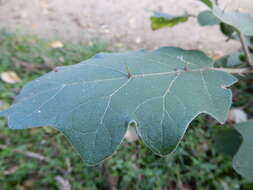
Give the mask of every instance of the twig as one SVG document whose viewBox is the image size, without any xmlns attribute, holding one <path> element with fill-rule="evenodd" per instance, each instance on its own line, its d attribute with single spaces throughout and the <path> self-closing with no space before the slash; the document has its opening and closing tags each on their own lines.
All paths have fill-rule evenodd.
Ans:
<svg viewBox="0 0 253 190">
<path fill-rule="evenodd" d="M 253 70 L 250 68 L 212 68 L 212 70 L 222 71 L 227 72 L 233 74 L 237 74 L 243 76 L 246 74 L 253 73 Z"/>
<path fill-rule="evenodd" d="M 71 186 L 68 179 L 66 179 L 60 176 L 56 176 L 55 179 L 57 181 L 57 185 L 59 190 L 71 190 Z"/>
<path fill-rule="evenodd" d="M 49 158 L 37 153 L 28 151 L 21 151 L 17 149 L 12 149 L 13 152 L 22 154 L 30 158 L 36 159 L 40 161 L 44 161 L 45 162 L 50 163 L 50 158 Z M 54 167 L 62 173 L 64 174 L 68 173 L 68 172 L 64 170 L 59 167 Z M 3 149 L 7 149 L 9 148 L 5 145 L 0 145 L 0 149 L 5 150 Z"/>
<path fill-rule="evenodd" d="M 15 149 L 14 149 L 11 151 L 18 153 L 20 153 L 27 156 L 28 157 L 36 159 L 42 161 L 49 162 L 50 160 L 49 158 L 37 153 L 32 152 L 28 151 L 25 151 L 25 152 Z M 0 145 L 0 149 L 7 149 L 7 146 L 5 145 Z"/>
<path fill-rule="evenodd" d="M 248 64 L 252 67 L 253 67 L 253 64 L 251 55 L 249 51 L 248 45 L 247 45 L 245 37 L 243 33 L 242 32 L 238 32 L 239 34 L 239 36 L 243 50 L 245 54 Z"/>
<path fill-rule="evenodd" d="M 72 170 L 71 162 L 69 158 L 66 158 L 65 160 L 67 168 L 68 175 L 69 174 L 71 174 Z"/>
<path fill-rule="evenodd" d="M 50 71 L 54 69 L 55 67 L 48 61 L 42 64 L 30 64 L 26 62 L 18 60 L 19 59 L 13 58 L 14 63 L 17 68 L 21 68 L 25 70 L 25 71 L 34 72 L 42 70 Z M 45 57 L 44 59 L 46 59 Z"/>
</svg>

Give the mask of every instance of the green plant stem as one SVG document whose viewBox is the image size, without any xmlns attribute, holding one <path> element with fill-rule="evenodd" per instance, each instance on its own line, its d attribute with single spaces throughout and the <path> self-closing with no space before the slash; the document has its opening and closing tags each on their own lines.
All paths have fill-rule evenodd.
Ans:
<svg viewBox="0 0 253 190">
<path fill-rule="evenodd" d="M 238 32 L 239 34 L 239 36 L 243 50 L 245 54 L 248 64 L 252 67 L 253 67 L 253 64 L 251 55 L 249 51 L 249 48 L 248 48 L 244 34 L 242 32 Z"/>
</svg>

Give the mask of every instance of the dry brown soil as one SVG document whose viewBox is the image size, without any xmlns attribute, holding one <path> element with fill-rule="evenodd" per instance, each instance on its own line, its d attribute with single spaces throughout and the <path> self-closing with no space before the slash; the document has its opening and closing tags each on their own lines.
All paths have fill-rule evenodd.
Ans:
<svg viewBox="0 0 253 190">
<path fill-rule="evenodd" d="M 110 43 L 112 47 L 125 47 L 135 49 L 146 48 L 153 49 L 162 46 L 177 46 L 185 48 L 198 49 L 202 49 L 208 52 L 213 52 L 220 54 L 231 52 L 239 48 L 239 43 L 231 41 L 227 43 L 225 41 L 226 38 L 221 34 L 216 26 L 208 27 L 201 27 L 197 24 L 196 19 L 191 18 L 189 22 L 185 24 L 181 24 L 171 29 L 163 29 L 155 32 L 150 29 L 149 17 L 155 9 L 172 14 L 180 14 L 186 11 L 195 15 L 200 11 L 207 8 L 196 0 L 0 0 L 0 28 L 6 28 L 9 30 L 16 30 L 33 34 L 52 39 L 56 39 L 67 40 L 76 42 L 91 43 L 92 40 L 97 39 Z M 220 0 L 221 7 L 228 9 L 239 9 L 241 11 L 253 13 L 253 0 Z"/>
</svg>

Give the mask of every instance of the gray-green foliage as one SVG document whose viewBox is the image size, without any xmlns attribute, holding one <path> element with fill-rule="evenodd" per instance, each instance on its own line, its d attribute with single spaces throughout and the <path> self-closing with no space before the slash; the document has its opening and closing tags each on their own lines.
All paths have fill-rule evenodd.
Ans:
<svg viewBox="0 0 253 190">
<path fill-rule="evenodd" d="M 217 60 L 216 59 L 215 66 L 220 67 L 234 67 L 239 65 L 243 63 L 241 62 L 245 62 L 245 57 L 243 53 L 244 52 L 236 52 L 232 53 L 229 55 L 227 55 Z"/>
<path fill-rule="evenodd" d="M 146 51 L 141 51 L 125 53 L 100 54 L 89 60 L 73 66 L 60 67 L 28 84 L 22 90 L 12 107 L 0 114 L 9 118 L 8 124 L 10 128 L 19 129 L 42 126 L 50 126 L 58 129 L 65 134 L 88 164 L 96 164 L 112 154 L 121 142 L 129 124 L 135 124 L 139 136 L 154 152 L 160 155 L 166 155 L 173 151 L 183 136 L 190 122 L 201 113 L 208 113 L 222 123 L 226 120 L 227 114 L 231 104 L 231 91 L 225 88 L 236 82 L 235 78 L 229 74 L 224 72 L 213 70 L 213 61 L 201 52 L 185 50 L 172 47 L 165 47 L 152 52 Z"/>
<path fill-rule="evenodd" d="M 198 23 L 203 26 L 209 26 L 219 24 L 221 32 L 229 38 L 227 39 L 232 39 L 239 40 L 238 32 L 243 33 L 241 34 L 245 35 L 246 43 L 251 50 L 253 47 L 252 39 L 253 33 L 253 19 L 251 15 L 250 14 L 235 12 L 226 12 L 222 10 L 217 6 L 213 4 L 210 8 L 212 9 L 210 10 L 204 11 L 199 14 L 197 18 L 198 19 Z"/>
<path fill-rule="evenodd" d="M 217 5 L 214 1 L 210 0 L 199 0 L 203 3 L 209 7 L 209 10 L 203 11 L 197 16 L 197 19 L 200 25 L 205 26 L 220 24 L 220 28 L 222 32 L 230 38 L 236 38 L 233 33 L 240 32 L 249 38 L 253 35 L 253 19 L 251 15 L 246 13 L 241 13 L 236 11 L 232 11 L 228 12 L 223 10 L 219 7 Z M 188 21 L 189 16 L 191 15 L 186 14 L 178 16 L 172 16 L 168 14 L 157 12 L 155 12 L 153 16 L 150 17 L 151 23 L 151 27 L 153 30 L 157 30 L 161 28 L 168 27 L 172 27 L 177 26 L 175 25 Z"/>
<path fill-rule="evenodd" d="M 227 65 L 227 66 L 231 67 L 229 66 L 233 66 L 240 65 L 242 63 L 243 59 L 245 60 L 244 54 L 241 52 L 235 52 L 228 56 Z"/>
<path fill-rule="evenodd" d="M 222 10 L 218 7 L 217 6 L 213 6 L 212 11 L 215 17 L 216 16 L 222 22 L 227 24 L 233 27 L 238 31 L 239 31 L 245 35 L 248 36 L 252 36 L 253 34 L 253 19 L 250 14 L 235 12 L 226 12 Z"/>
<path fill-rule="evenodd" d="M 233 160 L 233 166 L 236 171 L 246 178 L 251 181 L 253 181 L 253 153 L 252 155 L 253 149 L 253 124 L 253 120 L 249 120 L 249 121 L 242 123 L 239 124 L 235 127 L 242 136 L 243 137 L 243 141 L 238 151 L 234 157 Z"/>
<path fill-rule="evenodd" d="M 253 36 L 253 19 L 251 15 L 246 13 L 242 13 L 234 11 L 228 12 L 223 10 L 217 6 L 213 4 L 213 5 L 209 10 L 201 12 L 198 16 L 198 20 L 200 24 L 201 25 L 205 26 L 210 25 L 221 24 L 225 25 L 223 28 L 226 26 L 231 32 L 235 31 L 238 31 L 242 33 L 246 36 Z M 231 30 L 229 27 L 232 27 L 232 31 Z M 225 34 L 227 33 L 229 32 L 225 32 Z"/>
<path fill-rule="evenodd" d="M 212 11 L 208 10 L 204 11 L 203 11 L 198 15 L 197 20 L 198 18 L 198 23 L 203 26 L 212 25 L 216 25 L 221 23 L 221 22 L 218 18 L 213 15 Z"/>
</svg>

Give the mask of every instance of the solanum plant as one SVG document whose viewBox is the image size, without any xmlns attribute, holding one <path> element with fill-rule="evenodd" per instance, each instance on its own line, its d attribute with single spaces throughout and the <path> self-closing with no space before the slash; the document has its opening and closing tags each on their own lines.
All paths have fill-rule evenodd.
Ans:
<svg viewBox="0 0 253 190">
<path fill-rule="evenodd" d="M 238 81 L 232 74 L 238 74 L 243 75 L 252 73 L 252 63 L 249 49 L 250 41 L 250 36 L 253 36 L 253 19 L 247 14 L 242 14 L 237 12 L 227 13 L 223 11 L 211 0 L 202 0 L 211 10 L 199 14 L 198 20 L 204 25 L 217 24 L 230 29 L 228 37 L 242 40 L 244 58 L 249 65 L 244 68 L 231 68 L 223 67 L 202 52 L 195 50 L 186 50 L 174 47 L 164 47 L 154 51 L 139 51 L 123 53 L 101 53 L 86 61 L 72 66 L 58 67 L 45 75 L 31 82 L 24 87 L 10 108 L 0 113 L 0 115 L 8 118 L 8 126 L 13 129 L 24 129 L 33 127 L 48 126 L 53 127 L 63 132 L 83 158 L 87 164 L 95 165 L 113 154 L 122 141 L 128 127 L 131 126 L 135 128 L 140 138 L 154 153 L 164 156 L 173 152 L 184 135 L 190 123 L 202 112 L 210 115 L 221 123 L 225 123 L 232 101 L 232 93 L 229 87 Z M 253 156 L 252 152 L 253 142 L 253 122 L 249 121 L 236 127 L 244 138 L 240 149 L 235 156 L 234 161 L 235 169 L 249 179 L 253 181 Z M 193 15 L 186 15 L 176 17 L 158 13 L 151 18 L 153 30 L 168 26 L 172 27 L 179 23 L 187 21 L 188 17 Z M 230 60 L 226 57 L 221 61 L 226 63 Z"/>
<path fill-rule="evenodd" d="M 232 74 L 242 75 L 253 74 L 253 68 L 252 54 L 253 46 L 253 20 L 250 14 L 235 12 L 226 12 L 218 7 L 218 1 L 206 0 L 199 0 L 209 7 L 209 10 L 200 12 L 198 16 L 191 15 L 186 13 L 183 15 L 177 16 L 173 16 L 163 13 L 155 12 L 153 16 L 150 17 L 152 30 L 157 30 L 166 27 L 173 27 L 179 24 L 187 21 L 189 17 L 197 17 L 198 23 L 203 26 L 219 25 L 222 33 L 228 37 L 228 40 L 240 40 L 242 47 L 242 51 L 235 52 L 220 59 L 215 61 L 215 67 L 222 71 Z M 229 143 L 229 145 L 223 145 L 223 149 L 231 149 L 232 152 L 236 152 L 233 159 L 233 165 L 234 169 L 249 180 L 253 181 L 253 143 L 252 139 L 253 127 L 253 120 L 248 120 L 250 121 L 234 126 L 234 128 L 240 133 L 235 133 L 233 128 L 223 131 L 219 136 L 220 143 Z M 235 141 L 240 143 L 242 141 L 240 148 L 235 151 L 238 143 L 234 143 Z M 213 103 L 218 104 L 219 100 L 218 100 Z"/>
</svg>

